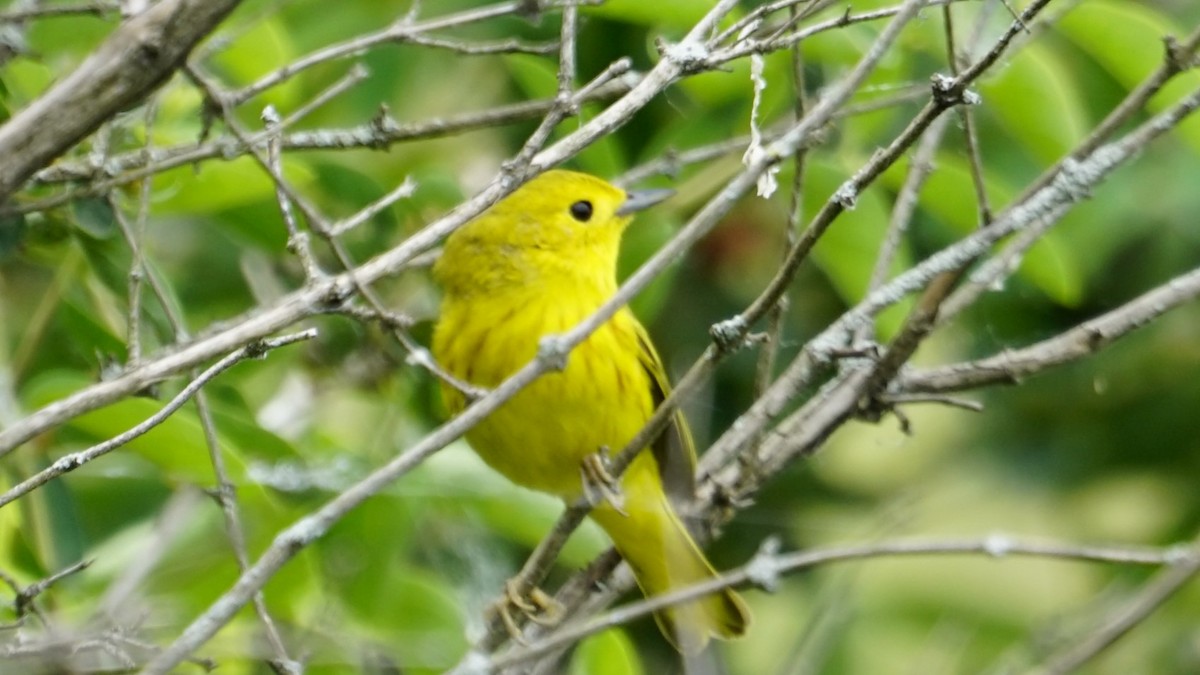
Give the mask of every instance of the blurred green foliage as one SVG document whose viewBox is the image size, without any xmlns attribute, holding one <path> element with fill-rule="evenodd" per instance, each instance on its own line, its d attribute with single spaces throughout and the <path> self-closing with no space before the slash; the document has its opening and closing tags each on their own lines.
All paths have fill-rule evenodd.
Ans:
<svg viewBox="0 0 1200 675">
<path fill-rule="evenodd" d="M 905 408 L 915 432 L 905 437 L 894 422 L 847 424 L 817 456 L 782 473 L 712 549 L 718 566 L 740 565 L 770 535 L 792 549 L 907 535 L 983 536 L 995 531 L 1075 541 L 1163 545 L 1193 536 L 1200 521 L 1200 310 L 1193 303 L 1096 356 L 1009 388 L 981 392 L 982 415 L 934 405 Z M 482 612 L 558 516 L 556 501 L 511 487 L 457 442 L 350 515 L 270 581 L 264 598 L 294 656 L 309 661 L 309 673 L 438 671 L 456 662 L 480 627 Z M 731 673 L 1006 672 L 1091 626 L 1153 570 L 1034 559 L 994 561 L 973 557 L 879 560 L 835 566 L 793 576 L 775 595 L 749 591 L 757 622 L 748 638 L 715 651 Z M 238 573 L 218 507 L 201 494 L 215 483 L 197 414 L 189 405 L 145 437 L 0 510 L 0 570 L 27 584 L 84 557 L 97 562 L 61 584 L 43 601 L 56 622 L 85 621 L 100 611 L 116 623 L 139 623 L 150 640 L 166 643 L 235 580 Z M 206 389 L 254 559 L 279 531 L 419 439 L 442 419 L 433 382 L 405 364 L 399 346 L 373 329 L 335 317 L 311 320 L 321 337 L 237 366 Z M 979 357 L 1055 335 L 1195 266 L 1200 257 L 1200 119 L 1193 119 L 1114 177 L 1031 251 L 1016 275 L 924 346 L 916 360 L 927 365 Z M 129 253 L 108 200 L 88 198 L 0 224 L 0 425 L 76 390 L 126 361 Z M 1079 140 L 1162 59 L 1161 36 L 1182 35 L 1200 22 L 1200 6 L 1188 0 L 1078 2 L 1055 24 L 1018 39 L 1017 51 L 978 86 L 983 102 L 975 110 L 989 196 L 1000 208 Z M 301 282 L 268 177 L 242 156 L 173 169 L 154 176 L 142 249 L 190 333 L 270 302 Z M 370 70 L 367 80 L 315 110 L 298 128 L 325 129 L 366 124 L 384 105 L 399 122 L 417 122 L 554 95 L 554 56 L 461 54 L 404 44 L 385 44 L 304 72 L 238 108 L 243 124 L 257 129 L 264 104 L 291 113 L 360 62 Z M 418 191 L 345 237 L 349 253 L 359 262 L 394 245 L 480 188 L 537 125 L 528 122 L 371 150 L 290 153 L 284 171 L 294 187 L 331 218 L 349 215 L 412 176 Z M 707 345 L 707 326 L 742 309 L 765 286 L 780 256 L 789 205 L 786 189 L 769 200 L 747 198 L 709 237 L 634 303 L 676 372 Z M 385 27 L 409 11 L 408 0 L 338 3 L 248 1 L 210 42 L 205 64 L 232 90 L 328 44 Z M 751 90 L 746 61 L 686 80 L 570 164 L 610 178 L 642 161 L 748 132 Z M 906 161 L 885 174 L 829 232 L 791 290 L 782 360 L 863 294 Z M 578 46 L 581 82 L 626 54 L 644 71 L 656 60 L 654 39 L 677 40 L 709 3 L 612 1 L 584 10 Z M 1193 584 L 1083 672 L 1096 673 L 1200 673 L 1200 586 Z M 0 107 L 18 110 L 83 59 L 117 19 L 63 16 L 28 24 L 29 51 L 0 70 Z M 978 226 L 961 128 L 953 121 L 897 265 L 911 264 Z M 5 489 L 64 455 L 110 438 L 154 413 L 182 384 L 178 380 L 76 419 L 0 460 L 0 483 Z M 842 120 L 808 156 L 803 211 L 810 215 L 872 152 L 895 136 L 920 105 L 910 102 Z M 653 180 L 681 193 L 630 231 L 621 271 L 636 269 L 740 164 L 733 155 Z M 587 639 L 570 659 L 571 674 L 678 672 L 674 656 L 645 621 Z M 855 99 L 870 103 L 945 70 L 940 10 L 926 9 Z M 701 443 L 717 437 L 753 399 L 754 353 L 730 359 L 688 410 Z M 859 59 L 881 26 L 873 21 L 818 35 L 803 43 L 804 73 L 810 98 Z M 159 148 L 197 142 L 206 128 L 196 90 L 178 78 L 163 87 L 150 139 Z M 246 609 L 202 651 L 228 673 L 261 672 L 267 651 L 256 616 Z M 553 42 L 559 22 L 551 12 L 539 17 L 504 17 L 456 29 L 456 40 Z M 388 304 L 425 322 L 436 313 L 437 293 L 423 272 L 414 270 L 380 286 Z M 148 139 L 137 109 L 75 153 L 138 151 Z M 794 101 L 786 53 L 767 58 L 766 119 L 785 119 Z M 144 290 L 142 342 L 149 355 L 176 341 L 164 309 Z M 573 537 L 550 584 L 582 566 L 606 545 L 590 524 Z M 1195 72 L 1180 77 L 1150 105 L 1158 111 L 1200 82 Z M 423 14 L 438 15 L 484 3 L 450 0 L 420 5 Z M 113 193 L 120 209 L 137 214 L 137 185 Z M 981 3 L 954 7 L 964 36 Z M 1010 20 L 1000 9 L 982 32 L 992 40 Z M 113 607 L 106 594 L 131 578 L 137 585 Z M 27 189 L 21 202 L 52 196 L 60 187 Z M 885 338 L 903 315 L 893 311 L 880 324 Z M 856 11 L 892 4 L 870 0 L 853 5 Z"/>
</svg>

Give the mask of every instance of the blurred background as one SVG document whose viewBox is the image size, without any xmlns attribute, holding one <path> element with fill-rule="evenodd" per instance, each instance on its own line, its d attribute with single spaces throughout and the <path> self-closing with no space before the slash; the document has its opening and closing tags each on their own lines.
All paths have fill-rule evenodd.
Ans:
<svg viewBox="0 0 1200 675">
<path fill-rule="evenodd" d="M 767 537 L 779 537 L 786 551 L 907 537 L 1014 537 L 1129 546 L 1164 546 L 1194 538 L 1200 523 L 1200 309 L 1194 302 L 1169 313 L 1096 356 L 1007 387 L 969 393 L 983 413 L 932 405 L 905 406 L 911 435 L 893 418 L 845 425 L 816 455 L 777 476 L 710 549 L 718 568 L 743 565 Z M 482 625 L 482 612 L 555 521 L 560 504 L 506 483 L 459 441 L 361 507 L 297 557 L 265 588 L 266 603 L 307 672 L 438 672 L 456 663 Z M 775 593 L 747 591 L 757 622 L 747 638 L 714 649 L 711 673 L 1017 673 L 1120 606 L 1156 569 L 1044 559 L 929 556 L 835 564 L 790 576 Z M 96 561 L 42 598 L 43 611 L 68 632 L 101 623 L 136 625 L 140 639 L 165 645 L 238 577 L 219 507 L 204 493 L 215 485 L 195 408 L 187 406 L 150 434 L 0 510 L 0 570 L 27 584 L 84 558 Z M 343 317 L 313 319 L 319 338 L 234 367 L 206 388 L 242 510 L 252 560 L 284 528 L 410 446 L 443 420 L 435 384 L 388 335 Z M 915 361 L 928 366 L 982 357 L 1054 336 L 1197 266 L 1200 251 L 1200 118 L 1191 120 L 1109 179 L 1029 252 L 1017 273 L 924 344 Z M 975 115 L 987 189 L 997 211 L 1067 152 L 1163 59 L 1163 35 L 1185 36 L 1200 23 L 1200 5 L 1186 0 L 1056 2 L 979 85 Z M 87 196 L 0 222 L 0 426 L 103 377 L 126 362 L 129 253 L 109 201 Z M 269 178 L 243 156 L 182 166 L 153 175 L 143 250 L 190 332 L 273 301 L 302 282 Z M 446 119 L 555 95 L 557 54 L 466 54 L 428 46 L 388 43 L 312 68 L 238 107 L 244 125 L 257 130 L 263 105 L 293 112 L 361 62 L 368 78 L 306 116 L 292 131 L 344 129 L 369 124 L 382 108 L 403 125 Z M 411 177 L 416 192 L 343 238 L 357 262 L 394 246 L 483 187 L 540 122 L 530 119 L 372 149 L 289 151 L 283 165 L 294 186 L 331 219 L 350 215 Z M 769 199 L 751 197 L 633 303 L 676 376 L 704 351 L 710 325 L 742 310 L 766 285 L 784 251 L 790 196 L 785 188 Z M 233 90 L 317 49 L 382 29 L 416 8 L 421 19 L 484 5 L 466 0 L 345 2 L 247 1 L 202 48 L 201 65 Z M 839 119 L 807 155 L 803 210 L 808 215 L 916 114 L 932 74 L 947 71 L 940 8 L 927 8 L 852 102 L 888 106 Z M 748 134 L 752 89 L 747 59 L 679 82 L 625 126 L 573 158 L 568 167 L 612 178 L 663 155 Z M 907 166 L 906 159 L 865 192 L 822 240 L 789 292 L 780 363 L 862 296 Z M 679 40 L 712 3 L 611 1 L 581 10 L 578 56 L 581 84 L 624 55 L 642 72 L 657 62 L 655 39 Z M 23 51 L 0 69 L 0 115 L 5 119 L 79 64 L 120 19 L 111 11 L 39 19 L 22 25 Z M 1200 673 L 1200 585 L 1192 584 L 1080 673 Z M 953 118 L 895 270 L 903 269 L 976 228 L 976 210 L 961 124 Z M 131 110 L 64 163 L 197 143 L 206 129 L 197 89 L 178 77 L 162 88 L 149 132 L 142 109 Z M 154 413 L 184 382 L 174 380 L 46 433 L 0 461 L 5 489 L 64 455 L 112 437 Z M 633 271 L 741 166 L 741 150 L 643 182 L 679 190 L 677 197 L 641 217 L 626 239 L 621 273 Z M 563 666 L 574 673 L 680 672 L 676 658 L 648 620 L 586 640 Z M 752 349 L 727 360 L 687 410 L 701 449 L 719 436 L 755 398 Z M 810 102 L 860 58 L 884 24 L 873 20 L 818 34 L 802 43 L 804 95 Z M 229 673 L 265 672 L 266 649 L 256 617 L 247 609 L 200 652 Z M 458 27 L 442 36 L 475 45 L 509 39 L 551 45 L 559 35 L 556 11 L 502 17 Z M 417 268 L 378 286 L 389 306 L 418 320 L 413 333 L 426 342 L 439 297 L 425 270 Z M 789 51 L 766 57 L 765 124 L 789 120 L 795 99 Z M 964 44 L 982 11 L 981 44 L 990 46 L 1012 20 L 997 3 L 961 2 L 953 8 Z M 590 523 L 574 536 L 547 586 L 551 588 L 607 547 Z M 163 308 L 148 298 L 142 338 L 147 355 L 175 341 Z M 1193 71 L 1151 100 L 1150 111 L 1161 110 L 1200 82 Z M 21 192 L 17 204 L 59 196 L 69 185 L 45 182 Z M 118 208 L 136 214 L 139 183 L 117 192 Z M 882 315 L 878 338 L 890 336 L 904 315 L 902 309 Z M 863 0 L 855 12 L 895 4 Z M 839 4 L 809 23 L 845 12 Z"/>
</svg>

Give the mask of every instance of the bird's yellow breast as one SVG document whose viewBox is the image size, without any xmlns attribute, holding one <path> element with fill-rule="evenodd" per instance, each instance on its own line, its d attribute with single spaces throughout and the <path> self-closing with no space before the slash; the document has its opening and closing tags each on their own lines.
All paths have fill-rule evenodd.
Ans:
<svg viewBox="0 0 1200 675">
<path fill-rule="evenodd" d="M 564 371 L 548 373 L 534 381 L 466 434 L 471 445 L 489 465 L 516 483 L 572 499 L 581 493 L 580 464 L 583 458 L 604 448 L 616 453 L 639 431 L 653 411 L 652 384 L 639 358 L 638 327 L 634 316 L 623 308 L 570 353 Z M 563 333 L 577 325 L 601 304 L 603 295 L 569 302 L 523 293 L 508 293 L 486 297 L 447 298 L 433 340 L 434 356 L 454 376 L 481 387 L 493 388 L 535 358 L 541 336 Z M 464 403 L 461 393 L 445 385 L 443 395 L 452 413 L 459 413 Z"/>
</svg>

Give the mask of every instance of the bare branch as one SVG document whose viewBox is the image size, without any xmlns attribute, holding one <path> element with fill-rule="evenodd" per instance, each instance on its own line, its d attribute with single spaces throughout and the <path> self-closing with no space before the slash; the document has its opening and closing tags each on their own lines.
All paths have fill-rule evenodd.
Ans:
<svg viewBox="0 0 1200 675">
<path fill-rule="evenodd" d="M 751 584 L 772 592 L 784 575 L 823 565 L 869 559 L 917 556 L 982 555 L 992 558 L 1029 557 L 1136 565 L 1165 566 L 1174 565 L 1163 575 L 1180 576 L 1184 567 L 1190 575 L 1200 570 L 1200 555 L 1188 553 L 1181 564 L 1178 547 L 1156 548 L 1099 547 L 1056 542 L 1027 541 L 999 534 L 977 539 L 929 540 L 902 540 L 779 554 L 774 540 L 768 540 L 753 559 L 741 567 L 725 572 L 718 577 L 636 602 L 583 622 L 569 623 L 557 628 L 538 641 L 492 658 L 487 663 L 473 662 L 452 672 L 492 672 L 521 664 L 574 643 L 588 636 L 650 615 L 666 608 L 690 602 L 724 588 Z"/>
<path fill-rule="evenodd" d="M 1186 549 L 1172 551 L 1169 567 L 1158 574 L 1143 586 L 1140 592 L 1125 605 L 1104 619 L 1095 631 L 1083 637 L 1078 643 L 1070 645 L 1050 658 L 1047 663 L 1032 672 L 1038 675 L 1062 675 L 1073 672 L 1094 658 L 1138 625 L 1166 601 L 1200 573 L 1200 545 L 1194 544 Z"/>
<path fill-rule="evenodd" d="M 239 0 L 166 0 L 124 23 L 78 68 L 27 107 L 19 111 L 0 128 L 0 157 L 6 158 L 0 165 L 0 202 L 4 201 L 32 175 L 96 129 L 113 115 L 137 103 L 154 90 L 180 67 L 193 47 L 239 4 Z"/>
<path fill-rule="evenodd" d="M 1176 278 L 1101 316 L 1083 323 L 1059 335 L 1021 349 L 1008 351 L 977 361 L 908 372 L 901 375 L 895 387 L 899 391 L 910 393 L 926 393 L 959 391 L 997 384 L 1016 384 L 1028 377 L 1052 368 L 1090 356 L 1163 314 L 1200 296 L 1200 268 Z"/>
</svg>

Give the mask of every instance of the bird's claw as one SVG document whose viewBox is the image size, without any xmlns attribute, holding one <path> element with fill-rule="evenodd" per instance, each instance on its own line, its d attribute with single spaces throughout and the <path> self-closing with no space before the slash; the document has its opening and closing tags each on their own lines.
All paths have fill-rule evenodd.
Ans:
<svg viewBox="0 0 1200 675">
<path fill-rule="evenodd" d="M 585 498 L 590 505 L 595 506 L 606 501 L 619 513 L 624 516 L 628 515 L 624 508 L 625 500 L 618 479 L 612 475 L 608 468 L 609 460 L 606 448 L 585 457 L 581 463 L 581 469 L 583 492 Z"/>
<path fill-rule="evenodd" d="M 511 579 L 506 582 L 503 597 L 494 603 L 491 610 L 498 614 L 508 633 L 514 640 L 523 645 L 529 644 L 523 637 L 517 618 L 513 613 L 518 613 L 530 621 L 543 626 L 557 625 L 561 620 L 564 611 L 562 605 L 550 595 L 535 586 L 522 594 L 515 579 Z"/>
</svg>

